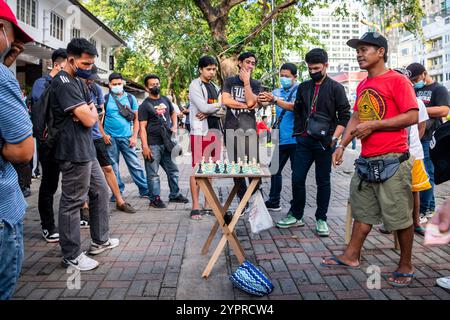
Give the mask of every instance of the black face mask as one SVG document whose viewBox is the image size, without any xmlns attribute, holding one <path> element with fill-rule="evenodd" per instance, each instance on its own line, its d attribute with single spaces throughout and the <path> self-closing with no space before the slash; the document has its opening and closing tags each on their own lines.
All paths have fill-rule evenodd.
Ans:
<svg viewBox="0 0 450 320">
<path fill-rule="evenodd" d="M 153 88 L 149 88 L 151 89 L 149 90 L 151 94 L 156 95 L 158 95 L 160 92 L 160 87 L 151 87 Z"/>
<path fill-rule="evenodd" d="M 320 70 L 319 72 L 313 73 L 309 72 L 309 74 L 312 80 L 316 82 L 320 81 L 323 77 L 324 76 Z"/>
</svg>

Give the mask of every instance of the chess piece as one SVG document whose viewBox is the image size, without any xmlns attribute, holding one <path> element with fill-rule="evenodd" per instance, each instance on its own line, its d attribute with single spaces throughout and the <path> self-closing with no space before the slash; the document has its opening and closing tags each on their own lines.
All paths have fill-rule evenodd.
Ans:
<svg viewBox="0 0 450 320">
<path fill-rule="evenodd" d="M 202 168 L 202 164 L 200 162 L 199 167 L 199 168 L 197 172 L 199 174 L 203 174 Z"/>
<path fill-rule="evenodd" d="M 243 174 L 244 173 L 243 170 L 243 166 L 242 165 L 238 166 L 240 167 L 239 172 L 239 174 Z"/>
<path fill-rule="evenodd" d="M 221 173 L 219 164 L 219 160 L 218 162 L 217 160 L 215 168 L 215 173 L 221 174 L 219 173 Z"/>
</svg>

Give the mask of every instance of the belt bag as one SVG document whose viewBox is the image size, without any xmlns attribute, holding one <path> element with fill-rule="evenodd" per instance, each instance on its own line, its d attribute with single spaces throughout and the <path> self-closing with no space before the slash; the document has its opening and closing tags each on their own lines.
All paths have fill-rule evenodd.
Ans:
<svg viewBox="0 0 450 320">
<path fill-rule="evenodd" d="M 409 151 L 398 158 L 390 158 L 374 160 L 367 160 L 361 157 L 355 160 L 356 171 L 361 180 L 372 183 L 381 183 L 386 181 L 394 175 L 397 171 L 401 163 L 409 159 Z"/>
<path fill-rule="evenodd" d="M 317 112 L 313 112 L 308 118 L 306 124 L 306 131 L 308 135 L 316 139 L 322 139 L 329 135 L 328 134 L 330 129 L 330 119 L 325 115 Z"/>
</svg>

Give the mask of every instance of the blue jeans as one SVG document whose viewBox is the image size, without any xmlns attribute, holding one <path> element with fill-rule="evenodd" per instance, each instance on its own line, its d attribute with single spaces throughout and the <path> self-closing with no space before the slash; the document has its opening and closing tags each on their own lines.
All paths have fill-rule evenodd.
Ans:
<svg viewBox="0 0 450 320">
<path fill-rule="evenodd" d="M 291 171 L 294 165 L 294 159 L 296 147 L 296 144 L 290 144 L 286 145 L 279 145 L 279 166 L 278 170 L 276 174 L 271 176 L 271 186 L 270 191 L 269 198 L 268 202 L 275 206 L 279 206 L 280 202 L 280 195 L 282 187 L 282 172 L 288 160 L 290 159 L 291 167 Z"/>
<path fill-rule="evenodd" d="M 422 145 L 424 153 L 424 161 L 426 170 L 428 174 L 430 183 L 433 188 L 420 192 L 420 213 L 424 213 L 429 210 L 430 211 L 434 211 L 435 209 L 434 186 L 435 185 L 434 180 L 434 166 L 431 160 L 430 155 L 430 141 L 422 141 Z"/>
<path fill-rule="evenodd" d="M 176 198 L 179 194 L 179 185 L 178 187 L 179 171 L 177 165 L 172 161 L 171 154 L 165 149 L 164 145 L 150 145 L 151 153 L 152 151 L 153 161 L 145 160 L 145 166 L 147 177 L 147 181 L 149 193 L 149 197 L 150 201 L 155 200 L 160 194 L 160 179 L 158 174 L 159 166 L 161 166 L 166 173 L 170 190 L 169 199 Z"/>
<path fill-rule="evenodd" d="M 3 220 L 0 220 L 0 300 L 8 300 L 14 292 L 16 284 L 20 274 L 24 254 L 23 237 L 23 222 L 21 221 L 12 226 Z"/>
<path fill-rule="evenodd" d="M 330 176 L 332 163 L 332 148 L 309 136 L 307 137 L 297 137 L 297 141 L 292 176 L 292 184 L 293 198 L 290 211 L 297 220 L 303 218 L 306 199 L 306 191 L 305 184 L 308 172 L 314 161 L 315 164 L 315 174 L 317 189 L 317 194 L 316 198 L 317 206 L 315 218 L 327 221 L 327 213 L 331 192 Z"/>
<path fill-rule="evenodd" d="M 129 138 L 123 137 L 119 138 L 111 137 L 111 145 L 107 146 L 108 153 L 111 161 L 113 170 L 117 178 L 119 188 L 121 193 L 123 193 L 125 186 L 121 179 L 119 169 L 119 152 L 122 153 L 130 174 L 134 183 L 138 186 L 140 195 L 144 196 L 148 195 L 148 190 L 147 183 L 144 171 L 142 167 L 139 159 L 137 155 L 134 147 L 129 147 Z"/>
</svg>

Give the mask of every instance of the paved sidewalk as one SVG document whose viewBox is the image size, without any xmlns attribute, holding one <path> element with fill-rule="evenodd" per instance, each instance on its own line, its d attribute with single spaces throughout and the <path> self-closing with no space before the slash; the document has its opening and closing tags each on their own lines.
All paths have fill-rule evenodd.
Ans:
<svg viewBox="0 0 450 320">
<path fill-rule="evenodd" d="M 137 187 L 133 184 L 122 159 L 120 168 L 126 184 L 125 197 L 139 212 L 133 215 L 117 212 L 111 202 L 110 236 L 120 238 L 120 246 L 95 258 L 102 264 L 95 270 L 81 273 L 80 289 L 69 289 L 73 276 L 60 266 L 61 254 L 59 244 L 47 244 L 42 237 L 37 209 L 38 180 L 32 184 L 32 196 L 27 199 L 29 206 L 24 224 L 25 258 L 14 299 L 197 299 L 201 300 L 230 299 L 262 299 L 251 297 L 233 287 L 227 276 L 239 265 L 228 247 L 220 257 L 208 279 L 202 279 L 201 274 L 212 252 L 205 256 L 200 255 L 201 248 L 209 233 L 214 217 L 206 217 L 201 221 L 193 221 L 189 219 L 190 204 L 169 204 L 167 210 L 149 209 L 147 200 L 139 197 Z M 310 172 L 307 185 L 306 226 L 284 230 L 273 228 L 258 235 L 252 235 L 247 219 L 241 219 L 236 229 L 247 258 L 262 267 L 274 282 L 275 291 L 264 299 L 450 299 L 450 293 L 436 286 L 435 278 L 450 275 L 450 246 L 431 248 L 422 246 L 422 237 L 416 237 L 414 242 L 413 257 L 417 278 L 409 288 L 395 289 L 382 280 L 380 289 L 367 289 L 368 266 L 378 266 L 382 272 L 394 271 L 399 257 L 398 251 L 394 250 L 393 236 L 381 234 L 375 230 L 370 233 L 364 246 L 361 270 L 325 269 L 319 266 L 323 257 L 341 253 L 344 248 L 344 233 L 346 206 L 353 160 L 357 155 L 356 151 L 347 150 L 344 167 L 333 171 L 331 200 L 329 214 L 330 238 L 321 238 L 316 235 L 314 217 L 316 190 L 314 183 L 314 170 Z M 289 163 L 284 170 L 282 200 L 283 211 L 272 215 L 275 221 L 286 213 L 291 196 Z M 187 164 L 180 165 L 180 186 L 182 193 L 190 199 L 189 187 L 190 157 L 185 155 Z M 224 202 L 230 190 L 231 180 L 224 179 L 213 182 Z M 436 187 L 438 205 L 450 192 L 450 183 Z M 162 199 L 167 202 L 168 194 L 167 178 L 162 173 Z M 90 242 L 89 230 L 82 230 L 82 248 L 87 250 Z M 270 179 L 263 181 L 263 190 L 267 196 L 270 186 Z M 55 202 L 56 213 L 59 205 L 59 190 Z M 210 248 L 215 248 L 217 237 Z"/>
</svg>

